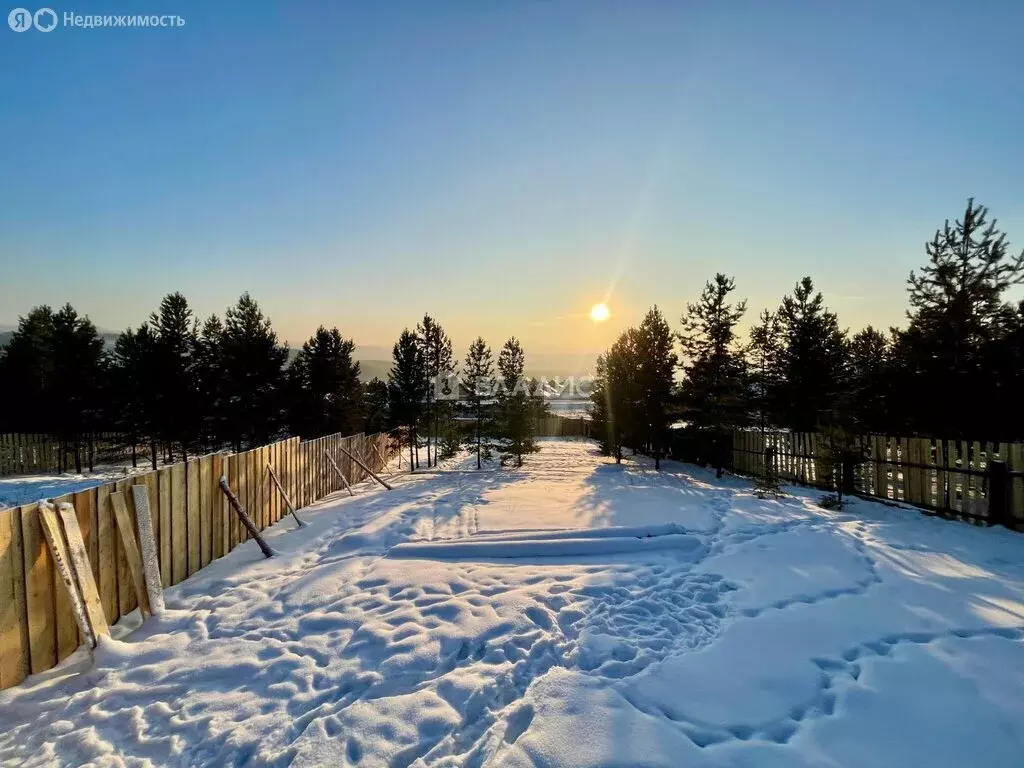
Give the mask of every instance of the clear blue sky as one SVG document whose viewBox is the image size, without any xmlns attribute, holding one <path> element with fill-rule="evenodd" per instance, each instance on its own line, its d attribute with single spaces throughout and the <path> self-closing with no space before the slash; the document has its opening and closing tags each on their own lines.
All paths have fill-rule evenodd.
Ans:
<svg viewBox="0 0 1024 768">
<path fill-rule="evenodd" d="M 495 345 L 516 333 L 530 353 L 595 351 L 656 301 L 673 321 L 716 270 L 733 274 L 753 313 L 777 302 L 803 274 L 812 274 L 847 327 L 900 323 L 905 306 L 904 277 L 924 259 L 923 242 L 972 195 L 991 207 L 1018 249 L 1024 246 L 1024 2 L 579 2 L 527 0 L 291 3 L 122 1 L 51 6 L 59 13 L 181 13 L 187 26 L 169 29 L 66 29 L 18 34 L 0 26 L 0 275 L 0 323 L 11 323 L 35 304 L 71 302 L 105 329 L 136 325 L 168 291 L 183 290 L 200 313 L 220 312 L 245 289 L 255 294 L 285 338 L 300 342 L 319 324 L 336 325 L 362 345 L 390 345 L 401 329 L 429 310 L 447 326 L 461 349 L 479 332 Z M 584 314 L 607 295 L 613 318 L 595 327 Z"/>
</svg>

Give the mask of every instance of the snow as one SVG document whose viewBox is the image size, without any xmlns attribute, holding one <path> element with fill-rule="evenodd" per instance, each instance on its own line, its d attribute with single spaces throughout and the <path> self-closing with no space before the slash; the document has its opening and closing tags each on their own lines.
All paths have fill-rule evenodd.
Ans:
<svg viewBox="0 0 1024 768">
<path fill-rule="evenodd" d="M 843 511 L 821 509 L 814 492 L 789 487 L 784 499 L 758 499 L 747 482 L 668 462 L 660 474 L 642 457 L 615 466 L 585 441 L 546 440 L 521 470 L 476 469 L 468 456 L 415 476 L 394 475 L 392 493 L 365 482 L 306 511 L 307 528 L 283 520 L 267 533 L 278 556 L 265 561 L 252 541 L 166 593 L 167 611 L 127 635 L 139 617 L 127 617 L 90 659 L 82 649 L 56 669 L 0 694 L 0 764 L 186 765 L 709 766 L 1021 766 L 1024 759 L 1024 537 L 1001 529 L 980 529 L 858 499 Z"/>
<path fill-rule="evenodd" d="M 120 480 L 132 474 L 143 473 L 151 470 L 148 466 L 136 468 L 117 466 L 119 467 L 97 467 L 95 472 L 78 474 L 72 473 L 17 475 L 0 477 L 0 510 L 38 501 L 44 498 L 52 498 Z"/>
</svg>

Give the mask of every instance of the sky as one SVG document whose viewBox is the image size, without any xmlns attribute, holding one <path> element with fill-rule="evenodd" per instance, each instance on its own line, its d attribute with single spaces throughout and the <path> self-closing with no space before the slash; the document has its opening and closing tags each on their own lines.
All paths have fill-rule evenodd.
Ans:
<svg viewBox="0 0 1024 768">
<path fill-rule="evenodd" d="M 247 290 L 258 300 L 283 338 L 299 344 L 319 325 L 335 326 L 361 346 L 385 348 L 427 311 L 439 319 L 462 351 L 479 334 L 496 347 L 514 334 L 534 356 L 591 358 L 656 303 L 673 324 L 716 271 L 732 275 L 753 319 L 809 273 L 847 328 L 900 324 L 906 308 L 905 277 L 925 261 L 924 244 L 945 219 L 960 216 L 969 195 L 988 205 L 1017 250 L 1024 248 L 1024 69 L 1019 52 L 1024 2 L 741 2 L 512 0 L 268 3 L 225 0 L 96 1 L 52 8 L 77 14 L 179 14 L 183 27 L 30 30 L 21 34 L 0 26 L 0 324 L 13 323 L 34 305 L 71 303 L 104 330 L 138 325 L 168 292 L 182 291 L 200 316 L 221 312 Z M 606 300 L 613 317 L 600 325 L 588 320 L 591 305 Z"/>
</svg>

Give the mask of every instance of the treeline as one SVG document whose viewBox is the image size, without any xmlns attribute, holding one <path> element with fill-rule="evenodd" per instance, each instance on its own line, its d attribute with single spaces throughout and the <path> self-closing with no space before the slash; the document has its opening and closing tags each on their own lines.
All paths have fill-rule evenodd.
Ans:
<svg viewBox="0 0 1024 768">
<path fill-rule="evenodd" d="M 388 414 L 382 421 L 408 447 L 410 466 L 420 467 L 419 447 L 424 445 L 427 467 L 456 454 L 463 445 L 475 451 L 478 468 L 498 450 L 503 459 L 521 466 L 524 455 L 538 450 L 534 437 L 537 420 L 548 414 L 548 404 L 540 395 L 538 382 L 525 375 L 525 354 L 519 341 L 514 336 L 506 341 L 499 353 L 496 366 L 491 348 L 479 337 L 470 345 L 460 375 L 450 338 L 439 323 L 428 314 L 414 331 L 405 328 L 393 349 L 393 364 L 387 384 L 371 382 L 380 414 Z"/>
<path fill-rule="evenodd" d="M 623 446 L 663 456 L 671 435 L 686 434 L 699 445 L 703 459 L 720 466 L 729 459 L 721 454 L 733 429 L 745 427 L 776 428 L 829 434 L 843 452 L 851 435 L 871 433 L 1011 441 L 1024 439 L 1024 301 L 1009 302 L 1008 291 L 1024 282 L 1024 253 L 1011 254 L 1006 236 L 988 218 L 988 210 L 969 199 L 962 219 L 944 225 L 926 245 L 926 263 L 908 276 L 908 326 L 884 331 L 870 326 L 851 334 L 828 307 L 810 277 L 803 278 L 775 311 L 764 310 L 743 339 L 737 330 L 747 311 L 746 302 L 734 299 L 735 281 L 721 273 L 707 283 L 698 301 L 689 305 L 674 332 L 655 306 L 637 329 L 628 329 L 598 361 L 598 380 L 594 395 L 595 419 L 607 452 L 620 457 Z M 687 428 L 681 433 L 668 430 L 677 421 Z"/>
<path fill-rule="evenodd" d="M 76 472 L 93 463 L 93 435 L 114 432 L 121 434 L 136 463 L 138 449 L 146 447 L 152 466 L 223 448 L 239 451 L 291 434 L 311 438 L 333 433 L 392 431 L 409 445 L 413 462 L 418 465 L 421 432 L 424 436 L 428 467 L 470 441 L 483 457 L 495 446 L 518 460 L 533 448 L 532 421 L 543 408 L 524 375 L 524 356 L 518 341 L 511 338 L 502 349 L 495 372 L 486 344 L 479 338 L 470 349 L 463 378 L 458 380 L 450 339 L 438 323 L 427 315 L 414 332 L 405 331 L 394 348 L 394 364 L 388 379 L 362 383 L 354 343 L 335 328 L 320 327 L 293 356 L 255 301 L 246 293 L 221 317 L 198 318 L 181 293 L 167 295 L 145 322 L 120 334 L 108 349 L 93 323 L 68 304 L 58 310 L 39 305 L 22 318 L 7 345 L 0 350 L 0 432 L 46 433 L 54 437 L 75 460 Z M 503 383 L 498 394 L 481 395 L 492 390 L 496 372 Z"/>
</svg>

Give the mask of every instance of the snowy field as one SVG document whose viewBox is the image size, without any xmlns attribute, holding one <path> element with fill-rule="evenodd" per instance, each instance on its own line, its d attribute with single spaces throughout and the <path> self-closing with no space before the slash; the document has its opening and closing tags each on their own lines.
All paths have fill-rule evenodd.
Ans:
<svg viewBox="0 0 1024 768">
<path fill-rule="evenodd" d="M 81 650 L 62 666 L 0 695 L 0 765 L 656 766 L 1021 767 L 1024 755 L 1024 536 L 999 529 L 981 529 L 859 500 L 842 513 L 820 509 L 814 492 L 794 489 L 782 500 L 758 500 L 747 483 L 674 463 L 658 474 L 645 459 L 611 465 L 587 442 L 550 440 L 520 471 L 476 470 L 468 457 L 440 471 L 395 478 L 395 492 L 359 484 L 356 498 L 335 497 L 306 512 L 310 527 L 297 532 L 287 518 L 269 532 L 278 556 L 265 562 L 251 542 L 168 593 L 170 610 L 121 641 L 104 642 L 91 662 Z"/>
<path fill-rule="evenodd" d="M 130 475 L 150 471 L 149 465 L 136 468 L 127 467 L 97 467 L 95 472 L 78 474 L 71 473 L 0 476 L 0 510 L 76 492 L 99 485 L 120 480 Z"/>
</svg>

